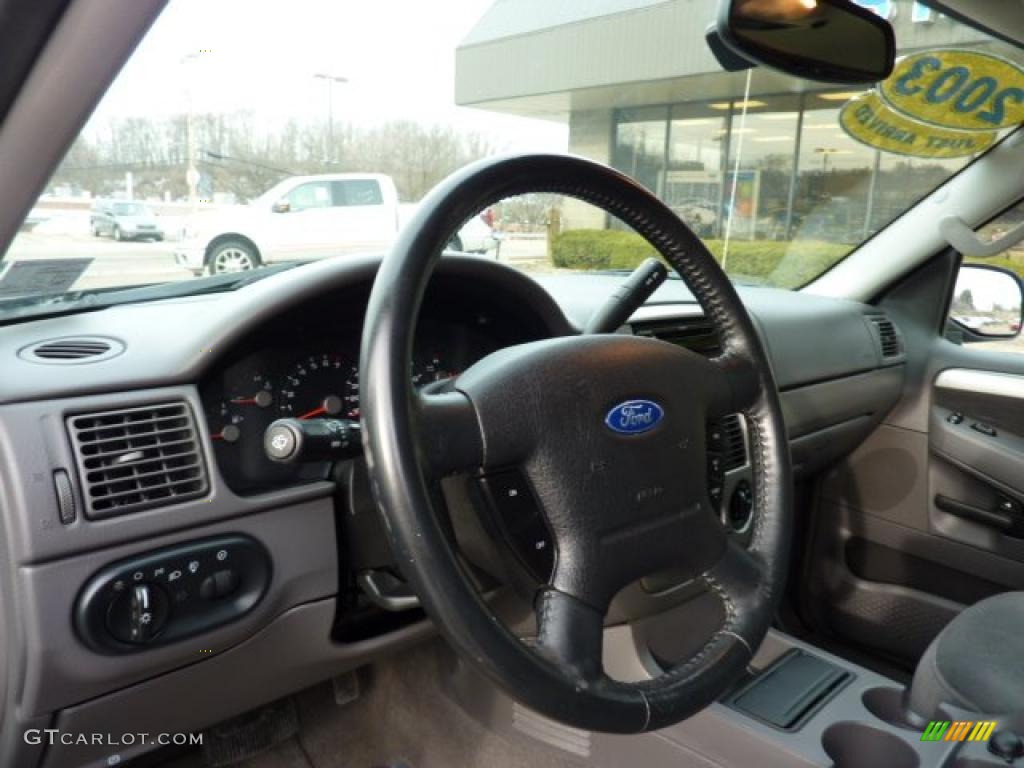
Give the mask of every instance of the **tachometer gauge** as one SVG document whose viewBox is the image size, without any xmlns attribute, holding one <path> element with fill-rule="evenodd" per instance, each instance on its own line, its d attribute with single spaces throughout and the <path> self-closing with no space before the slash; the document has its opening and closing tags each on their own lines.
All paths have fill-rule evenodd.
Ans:
<svg viewBox="0 0 1024 768">
<path fill-rule="evenodd" d="M 348 382 L 358 375 L 356 365 L 333 353 L 324 353 L 309 356 L 297 362 L 285 377 L 279 399 L 279 412 L 285 416 L 301 419 L 331 416 L 349 416 L 351 409 L 348 397 Z"/>
</svg>

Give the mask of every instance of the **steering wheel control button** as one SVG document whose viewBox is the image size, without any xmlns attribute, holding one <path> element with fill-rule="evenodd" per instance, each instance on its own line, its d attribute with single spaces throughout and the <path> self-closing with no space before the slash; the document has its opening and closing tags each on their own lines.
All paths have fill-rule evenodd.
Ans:
<svg viewBox="0 0 1024 768">
<path fill-rule="evenodd" d="M 753 507 L 753 493 L 748 480 L 742 480 L 736 486 L 731 495 L 727 515 L 727 524 L 732 531 L 738 533 L 745 532 L 750 524 Z"/>
<path fill-rule="evenodd" d="M 503 537 L 534 578 L 541 582 L 547 581 L 554 566 L 554 546 L 550 533 L 534 499 L 533 493 L 527 482 L 518 471 L 510 470 L 488 474 L 480 479 L 480 486 L 488 502 Z"/>
<path fill-rule="evenodd" d="M 988 751 L 1008 763 L 1012 762 L 1024 755 L 1024 741 L 1019 735 L 1012 731 L 1001 728 L 993 733 L 988 743 Z"/>
<path fill-rule="evenodd" d="M 247 613 L 261 600 L 269 585 L 272 565 L 265 548 L 254 539 L 239 534 L 189 542 L 171 548 L 154 551 L 112 564 L 95 575 L 83 588 L 75 609 L 75 624 L 79 637 L 93 649 L 106 653 L 126 653 L 183 639 L 235 620 Z"/>
<path fill-rule="evenodd" d="M 539 582 L 545 583 L 549 580 L 554 567 L 554 548 L 550 534 L 542 518 L 538 516 L 521 528 L 511 532 L 513 546 L 532 574 Z"/>
</svg>

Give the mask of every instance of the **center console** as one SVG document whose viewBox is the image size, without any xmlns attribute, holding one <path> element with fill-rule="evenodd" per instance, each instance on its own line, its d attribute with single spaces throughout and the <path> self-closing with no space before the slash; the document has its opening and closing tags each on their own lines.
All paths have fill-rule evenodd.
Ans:
<svg viewBox="0 0 1024 768">
<path fill-rule="evenodd" d="M 759 766 L 765 768 L 933 768 L 997 768 L 1024 764 L 1024 760 L 1002 759 L 990 751 L 989 742 L 998 742 L 1000 734 L 1020 732 L 1024 719 L 991 718 L 950 707 L 942 714 L 949 726 L 937 739 L 923 739 L 928 725 L 908 722 L 902 705 L 903 687 L 893 681 L 773 630 L 769 633 L 752 662 L 749 675 L 722 698 L 688 720 L 652 734 L 623 736 L 584 731 L 552 722 L 516 704 L 489 685 L 482 685 L 470 669 L 455 661 L 451 685 L 453 694 L 466 710 L 512 739 L 529 739 L 547 744 L 551 749 L 586 759 L 588 766 L 642 765 L 648 768 Z M 619 680 L 643 680 L 656 672 L 653 660 L 626 625 L 605 630 L 605 669 Z"/>
</svg>

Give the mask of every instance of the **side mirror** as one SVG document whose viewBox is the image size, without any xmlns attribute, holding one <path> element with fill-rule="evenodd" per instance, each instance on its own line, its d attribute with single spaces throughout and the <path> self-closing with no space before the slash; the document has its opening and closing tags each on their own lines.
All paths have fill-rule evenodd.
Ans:
<svg viewBox="0 0 1024 768">
<path fill-rule="evenodd" d="M 896 50 L 894 33 L 888 21 L 848 0 L 720 0 L 717 28 L 709 36 L 709 45 L 727 69 L 737 69 L 735 56 L 772 68 L 796 77 L 832 83 L 872 84 L 885 79 L 893 69 Z M 736 55 L 723 61 L 723 46 Z"/>
<path fill-rule="evenodd" d="M 271 210 L 275 213 L 285 213 L 290 212 L 291 208 L 289 202 L 285 200 L 281 200 L 274 203 Z"/>
<path fill-rule="evenodd" d="M 959 271 L 950 306 L 949 321 L 953 330 L 958 331 L 963 343 L 1016 338 L 1021 331 L 1024 290 L 1018 275 L 1005 268 L 978 264 L 962 264 Z"/>
</svg>

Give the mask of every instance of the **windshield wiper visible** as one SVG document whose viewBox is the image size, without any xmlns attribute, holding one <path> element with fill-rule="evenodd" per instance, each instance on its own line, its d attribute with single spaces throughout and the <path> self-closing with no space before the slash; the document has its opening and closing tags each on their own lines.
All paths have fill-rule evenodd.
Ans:
<svg viewBox="0 0 1024 768">
<path fill-rule="evenodd" d="M 47 317 L 103 309 L 111 306 L 157 300 L 201 295 L 236 290 L 270 276 L 293 268 L 309 262 L 303 261 L 294 261 L 261 268 L 257 270 L 219 275 L 188 281 L 150 284 L 128 287 L 115 287 L 49 294 L 34 294 L 0 300 L 0 326 L 31 317 Z"/>
</svg>

